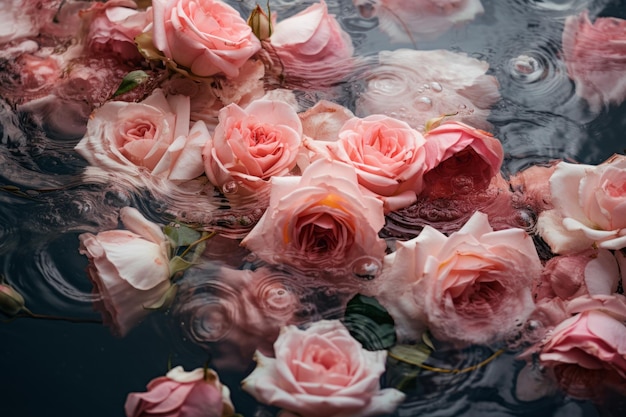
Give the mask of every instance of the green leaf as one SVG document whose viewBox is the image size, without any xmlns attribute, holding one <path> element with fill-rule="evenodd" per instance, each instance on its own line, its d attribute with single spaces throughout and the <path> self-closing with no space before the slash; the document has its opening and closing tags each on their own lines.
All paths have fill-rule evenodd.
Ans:
<svg viewBox="0 0 626 417">
<path fill-rule="evenodd" d="M 420 366 L 431 356 L 432 350 L 425 344 L 421 343 L 414 345 L 406 345 L 402 344 L 393 346 L 389 351 L 389 357 L 410 364 Z"/>
<path fill-rule="evenodd" d="M 149 75 L 145 72 L 141 70 L 136 70 L 128 73 L 123 79 L 120 85 L 116 91 L 113 95 L 114 97 L 132 90 L 145 82 L 149 79 Z"/>
<path fill-rule="evenodd" d="M 173 246 L 177 247 L 188 246 L 195 242 L 201 238 L 201 233 L 189 227 L 182 225 L 177 224 L 172 226 L 165 226 L 163 230 L 164 234 L 170 238 L 173 244 Z"/>
<path fill-rule="evenodd" d="M 353 337 L 361 343 L 365 349 L 372 351 L 386 349 L 396 344 L 395 324 L 393 319 L 382 305 L 374 298 L 358 294 L 348 302 L 344 316 L 343 323 L 347 328 Z"/>
</svg>

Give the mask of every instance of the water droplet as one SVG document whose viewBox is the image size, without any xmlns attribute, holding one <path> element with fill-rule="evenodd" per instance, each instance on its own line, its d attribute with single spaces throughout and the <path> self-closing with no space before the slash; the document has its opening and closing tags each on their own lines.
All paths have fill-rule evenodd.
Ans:
<svg viewBox="0 0 626 417">
<path fill-rule="evenodd" d="M 463 110 L 467 109 L 467 106 L 465 104 L 461 104 L 457 107 L 461 110 Z"/>
<path fill-rule="evenodd" d="M 222 190 L 224 194 L 233 194 L 237 192 L 238 190 L 238 185 L 236 181 L 229 181 L 223 185 Z"/>
<path fill-rule="evenodd" d="M 373 257 L 365 256 L 356 259 L 352 264 L 351 269 L 354 276 L 360 279 L 369 281 L 375 278 L 378 274 L 381 268 L 381 262 Z"/>
<path fill-rule="evenodd" d="M 440 92 L 444 89 L 443 88 L 438 82 L 432 82 L 431 81 L 430 86 L 432 90 L 432 91 L 436 92 Z"/>
<path fill-rule="evenodd" d="M 429 84 L 423 84 L 422 88 L 425 89 L 430 89 L 430 88 Z"/>
<path fill-rule="evenodd" d="M 415 105 L 418 110 L 430 110 L 432 106 L 432 100 L 428 97 L 424 96 L 421 96 L 415 101 Z"/>
<path fill-rule="evenodd" d="M 526 55 L 520 55 L 520 56 L 513 58 L 509 62 L 509 69 L 512 77 L 517 80 L 527 83 L 532 83 L 544 77 L 544 67 L 538 59 L 532 56 Z"/>
</svg>

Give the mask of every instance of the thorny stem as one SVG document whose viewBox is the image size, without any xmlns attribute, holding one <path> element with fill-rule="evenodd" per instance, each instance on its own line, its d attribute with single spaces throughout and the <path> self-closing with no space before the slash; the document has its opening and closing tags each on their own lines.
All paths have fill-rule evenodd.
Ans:
<svg viewBox="0 0 626 417">
<path fill-rule="evenodd" d="M 196 245 L 215 236 L 218 233 L 215 231 L 213 231 L 188 245 L 186 249 L 184 250 L 180 256 L 182 258 Z"/>
<path fill-rule="evenodd" d="M 395 355 L 391 352 L 388 353 L 389 356 L 399 361 L 405 362 L 418 367 L 429 371 L 441 373 L 460 374 L 470 372 L 480 368 L 480 367 L 484 366 L 499 356 L 506 350 L 500 349 L 494 353 L 486 359 L 482 361 L 477 364 L 470 366 L 466 368 L 458 369 L 450 369 L 440 368 L 434 367 L 420 363 L 407 361 L 405 358 L 401 358 Z"/>
<path fill-rule="evenodd" d="M 8 320 L 2 320 L 3 323 L 9 323 L 13 321 L 18 318 L 26 318 L 41 319 L 61 321 L 65 321 L 75 323 L 84 323 L 103 324 L 102 319 L 88 319 L 73 317 L 56 316 L 50 315 L 46 315 L 34 313 L 24 306 L 22 309 L 22 313 L 15 316 Z"/>
</svg>

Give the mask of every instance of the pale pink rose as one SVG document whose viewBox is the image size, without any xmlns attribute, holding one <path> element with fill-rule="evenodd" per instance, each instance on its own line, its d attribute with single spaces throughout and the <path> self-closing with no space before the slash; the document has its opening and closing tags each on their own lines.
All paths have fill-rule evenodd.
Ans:
<svg viewBox="0 0 626 417">
<path fill-rule="evenodd" d="M 109 101 L 95 111 L 89 120 L 86 134 L 76 146 L 75 150 L 92 165 L 110 172 L 127 174 L 129 178 L 137 177 L 144 178 L 149 181 L 153 176 L 175 182 L 187 181 L 202 175 L 204 170 L 201 152 L 210 135 L 203 121 L 196 122 L 190 130 L 189 125 L 189 98 L 184 96 L 171 96 L 167 98 L 160 89 L 156 89 L 151 96 L 139 103 L 131 103 L 116 101 Z"/>
<path fill-rule="evenodd" d="M 353 0 L 361 15 L 366 18 L 377 17 L 380 30 L 387 34 L 393 42 L 411 42 L 415 44 L 421 40 L 432 39 L 444 33 L 454 26 L 473 20 L 475 16 L 484 12 L 480 0 Z"/>
<path fill-rule="evenodd" d="M 21 76 L 20 95 L 31 98 L 35 95 L 43 95 L 51 90 L 60 80 L 63 72 L 62 61 L 57 57 L 53 55 L 41 54 L 36 55 L 27 53 L 23 53 L 17 60 L 20 76 Z"/>
<path fill-rule="evenodd" d="M 261 48 L 260 42 L 237 10 L 220 0 L 154 0 L 152 4 L 154 15 L 154 23 L 152 28 L 154 45 L 169 59 L 192 74 L 201 77 L 206 77 L 221 73 L 229 77 L 237 77 L 240 68 Z"/>
<path fill-rule="evenodd" d="M 406 121 L 409 125 L 421 131 L 428 120 L 439 117 L 445 114 L 451 115 L 447 120 L 461 121 L 476 127 L 488 128 L 487 119 L 490 107 L 500 99 L 498 80 L 493 76 L 486 74 L 490 64 L 460 53 L 443 50 L 423 50 L 400 49 L 392 51 L 379 51 L 377 64 L 364 72 L 362 78 L 366 83 L 366 90 L 360 94 L 356 102 L 355 114 L 360 117 L 375 114 L 383 114 Z"/>
<path fill-rule="evenodd" d="M 566 64 L 569 77 L 575 82 L 577 95 L 584 98 L 588 103 L 592 111 L 598 112 L 604 107 L 614 104 L 621 104 L 626 98 L 626 20 L 611 17 L 597 18 L 593 24 L 589 19 L 588 10 L 576 16 L 571 16 L 566 19 L 562 36 L 563 48 L 563 58 Z"/>
<path fill-rule="evenodd" d="M 342 80 L 353 68 L 353 60 L 354 48 L 349 34 L 343 30 L 333 15 L 329 14 L 325 1 L 321 0 L 295 15 L 280 21 L 274 26 L 274 30 L 269 40 L 271 44 L 270 52 L 275 52 L 280 62 L 275 65 L 284 72 L 288 80 L 295 78 L 301 79 L 306 83 L 312 83 L 317 86 L 334 84 Z"/>
<path fill-rule="evenodd" d="M 532 280 L 537 278 L 541 272 L 542 266 L 531 237 L 522 229 L 509 229 L 493 231 L 485 214 L 477 211 L 462 228 L 448 237 L 429 226 L 425 227 L 416 238 L 403 242 L 396 242 L 397 251 L 385 257 L 382 276 L 371 283 L 368 292 L 379 300 L 388 310 L 394 319 L 398 336 L 403 340 L 414 341 L 419 340 L 423 331 L 427 327 L 437 339 L 458 344 L 487 344 L 502 340 L 515 330 L 516 325 L 525 321 L 534 308 L 530 289 Z"/>
<path fill-rule="evenodd" d="M 565 320 L 554 329 L 543 346 L 539 356 L 542 365 L 550 368 L 553 372 L 559 385 L 571 396 L 579 398 L 593 398 L 603 395 L 608 387 L 619 391 L 626 392 L 626 326 L 623 321 L 626 316 L 626 302 L 622 306 L 622 318 L 618 319 L 607 313 L 600 310 L 586 310 Z"/>
<path fill-rule="evenodd" d="M 382 203 L 374 197 L 364 194 L 359 187 L 354 168 L 343 163 L 319 159 L 306 168 L 301 177 L 274 177 L 271 182 L 269 207 L 252 231 L 243 239 L 242 244 L 265 261 L 274 264 L 284 264 L 307 270 L 320 271 L 351 267 L 358 258 L 369 257 L 379 260 L 384 256 L 385 242 L 376 235 L 384 223 Z"/>
<path fill-rule="evenodd" d="M 319 100 L 311 107 L 305 111 L 299 114 L 303 127 L 304 136 L 310 138 L 316 141 L 326 141 L 333 142 L 338 139 L 338 134 L 342 126 L 350 119 L 355 116 L 350 110 L 343 106 L 327 100 Z M 310 144 L 315 146 L 315 143 Z"/>
<path fill-rule="evenodd" d="M 338 141 L 326 144 L 331 158 L 354 166 L 359 184 L 381 198 L 387 212 L 408 206 L 417 200 L 417 194 L 422 190 L 422 177 L 426 167 L 425 139 L 419 132 L 409 126 L 406 122 L 383 115 L 373 115 L 362 119 L 353 117 L 343 125 L 338 133 Z"/>
<path fill-rule="evenodd" d="M 626 164 L 626 156 L 616 155 L 598 166 L 560 162 L 549 180 L 552 200 L 555 209 L 545 211 L 540 214 L 537 225 L 538 233 L 548 244 L 553 252 L 561 254 L 577 252 L 596 245 L 601 248 L 616 250 L 626 247 Z"/>
<path fill-rule="evenodd" d="M 489 133 L 458 122 L 447 122 L 427 132 L 424 136 L 426 140 L 425 149 L 425 157 L 426 171 L 424 175 L 424 193 L 432 198 L 449 197 L 460 194 L 466 194 L 486 189 L 494 178 L 500 171 L 504 155 L 503 147 L 499 140 Z"/>
<path fill-rule="evenodd" d="M 210 182 L 219 187 L 235 182 L 238 187 L 238 193 L 243 195 L 251 193 L 266 185 L 271 177 L 285 175 L 293 169 L 302 143 L 302 127 L 296 111 L 287 103 L 268 100 L 255 100 L 244 109 L 233 103 L 225 107 L 219 112 L 219 121 L 211 140 L 207 141 L 202 153 L 204 160 L 204 170 Z"/>
<path fill-rule="evenodd" d="M 234 416 L 234 408 L 230 399 L 230 390 L 220 382 L 218 375 L 214 370 L 199 368 L 186 372 L 180 365 L 169 371 L 166 376 L 153 379 L 147 386 L 147 392 L 141 393 L 128 393 L 124 408 L 127 417 L 147 417 L 151 416 L 166 417 L 227 417 Z"/>
<path fill-rule="evenodd" d="M 282 408 L 303 417 L 366 417 L 391 413 L 404 399 L 405 395 L 394 388 L 380 389 L 380 376 L 385 370 L 386 351 L 367 351 L 350 334 L 339 320 L 323 320 L 314 323 L 304 331 L 294 326 L 284 327 L 274 346 L 275 358 L 267 357 L 259 352 L 256 353 L 257 368 L 242 382 L 242 388 L 263 403 Z"/>
<path fill-rule="evenodd" d="M 162 232 L 160 227 L 144 218 L 138 210 L 130 207 L 120 209 L 120 219 L 127 230 L 108 230 L 96 234 L 84 233 L 79 236 L 80 244 L 79 252 L 89 258 L 88 274 L 101 298 L 103 316 L 105 323 L 111 326 L 114 333 L 124 336 L 150 312 L 146 308 L 156 303 L 170 287 L 169 253 L 170 249 L 170 241 Z"/>
<path fill-rule="evenodd" d="M 86 46 L 91 53 L 99 54 L 106 53 L 114 53 L 124 60 L 141 61 L 142 57 L 133 39 L 142 32 L 150 22 L 152 12 L 136 10 L 137 6 L 133 0 L 110 0 L 105 3 L 95 3 L 88 9 L 80 11 L 80 15 L 86 26 Z"/>
</svg>

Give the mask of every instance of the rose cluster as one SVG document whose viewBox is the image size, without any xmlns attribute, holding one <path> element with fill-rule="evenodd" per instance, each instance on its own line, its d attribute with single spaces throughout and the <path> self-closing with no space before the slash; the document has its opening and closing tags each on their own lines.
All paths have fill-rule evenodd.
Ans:
<svg viewBox="0 0 626 417">
<path fill-rule="evenodd" d="M 499 98 L 497 82 L 484 62 L 448 51 L 396 51 L 379 54 L 379 63 L 409 73 L 409 84 L 422 88 L 409 110 L 398 115 L 388 97 L 376 90 L 377 68 L 370 72 L 371 90 L 363 93 L 353 109 L 323 99 L 311 104 L 292 91 L 274 87 L 281 82 L 306 89 L 309 81 L 329 87 L 355 72 L 354 45 L 324 0 L 281 20 L 257 7 L 246 22 L 238 10 L 219 0 L 155 0 L 146 9 L 126 0 L 113 0 L 84 7 L 77 15 L 82 24 L 75 47 L 63 59 L 31 55 L 14 45 L 33 86 L 42 77 L 59 83 L 65 68 L 86 68 L 95 55 L 107 56 L 124 75 L 120 88 L 100 100 L 90 96 L 90 110 L 75 150 L 90 164 L 83 176 L 89 182 L 106 182 L 145 194 L 166 209 L 163 216 L 127 206 L 119 210 L 120 228 L 79 235 L 79 251 L 89 259 L 87 272 L 97 294 L 96 306 L 113 332 L 123 337 L 154 309 L 195 315 L 209 343 L 237 344 L 244 361 L 256 360 L 257 368 L 244 379 L 242 388 L 259 401 L 301 416 L 374 416 L 392 412 L 406 397 L 397 389 L 380 386 L 388 352 L 367 350 L 336 317 L 336 310 L 307 321 L 296 284 L 329 290 L 343 309 L 349 296 L 361 293 L 376 299 L 391 316 L 398 343 L 414 345 L 428 337 L 461 349 L 471 345 L 504 346 L 531 326 L 535 330 L 523 354 L 545 368 L 551 379 L 573 397 L 600 397 L 605 389 L 626 393 L 626 301 L 621 284 L 626 272 L 626 156 L 618 155 L 596 166 L 560 161 L 548 167 L 533 167 L 507 178 L 502 175 L 503 145 L 485 126 L 489 107 Z M 148 384 L 146 393 L 130 393 L 125 408 L 127 416 L 234 416 L 229 390 L 209 368 L 185 372 L 178 366 Z M 453 24 L 466 21 L 483 11 L 479 1 L 433 2 L 354 1 L 361 14 L 389 20 L 397 4 L 428 11 L 417 20 L 389 29 L 390 38 L 429 38 Z M 607 74 L 598 75 L 593 62 L 567 62 L 578 92 L 594 107 L 623 101 L 623 94 L 604 92 Z M 579 48 L 593 33 L 586 13 L 567 19 L 563 44 L 565 60 L 593 57 L 590 48 Z M 203 261 L 211 265 L 192 278 L 213 285 L 211 296 L 227 285 L 246 306 L 246 313 L 236 314 L 219 303 L 197 298 L 190 277 Z M 100 88 L 86 72 L 64 81 L 84 92 Z M 603 44 L 611 53 L 624 45 L 609 29 L 603 35 L 617 41 Z M 622 22 L 597 19 L 595 28 L 623 26 Z M 464 115 L 447 109 L 461 106 L 477 109 Z M 592 84 L 584 83 L 586 69 L 593 73 Z M 82 57 L 84 66 L 63 61 Z M 264 279 L 279 274 L 286 278 L 279 282 Z M 225 326 L 210 333 L 208 326 Z"/>
</svg>

